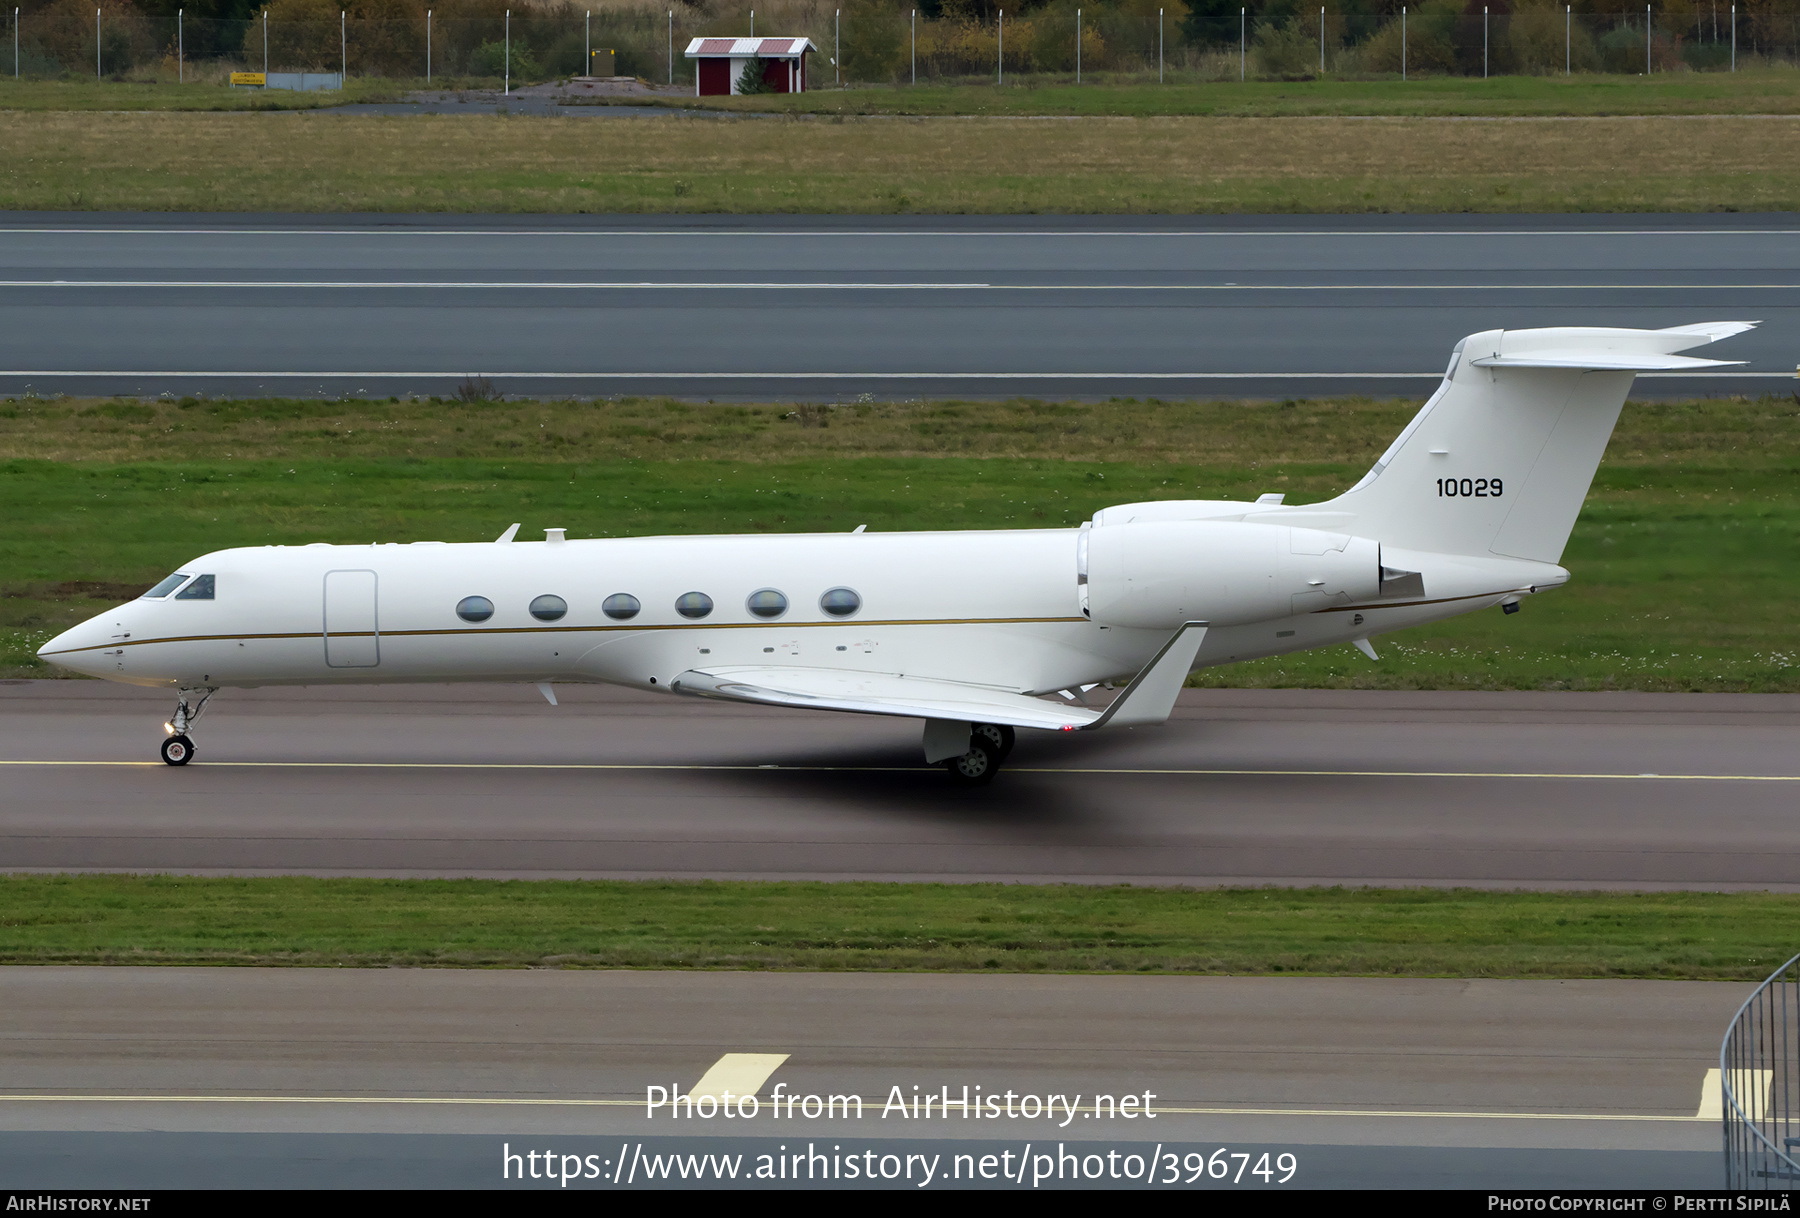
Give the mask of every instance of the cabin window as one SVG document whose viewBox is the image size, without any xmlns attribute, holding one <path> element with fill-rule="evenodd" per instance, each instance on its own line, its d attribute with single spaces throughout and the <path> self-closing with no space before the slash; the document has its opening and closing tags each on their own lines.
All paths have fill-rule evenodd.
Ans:
<svg viewBox="0 0 1800 1218">
<path fill-rule="evenodd" d="M 176 573 L 167 577 L 143 594 L 141 598 L 150 599 L 159 599 L 165 597 L 191 577 L 186 573 Z"/>
<path fill-rule="evenodd" d="M 211 574 L 201 574 L 175 595 L 175 599 L 188 600 L 213 600 L 215 596 L 215 576 Z"/>
<path fill-rule="evenodd" d="M 459 601 L 456 607 L 457 616 L 467 622 L 482 622 L 491 618 L 494 612 L 494 605 L 489 599 L 481 596 L 468 596 Z"/>
<path fill-rule="evenodd" d="M 619 593 L 610 595 L 602 602 L 602 611 L 610 618 L 617 620 L 628 620 L 636 616 L 641 611 L 641 603 L 634 595 Z"/>
<path fill-rule="evenodd" d="M 711 597 L 701 592 L 687 592 L 678 597 L 675 603 L 676 611 L 684 617 L 691 619 L 705 618 L 713 611 L 714 603 Z"/>
<path fill-rule="evenodd" d="M 862 601 L 860 595 L 852 589 L 845 587 L 837 587 L 826 591 L 820 598 L 820 607 L 828 615 L 841 618 L 853 615 L 861 609 Z"/>
<path fill-rule="evenodd" d="M 541 621 L 549 622 L 558 620 L 566 615 L 568 607 L 566 601 L 559 596 L 546 594 L 536 597 L 530 602 L 529 609 L 530 615 Z"/>
<path fill-rule="evenodd" d="M 778 590 L 765 588 L 752 593 L 747 599 L 746 604 L 750 613 L 758 618 L 771 619 L 779 617 L 786 612 L 789 606 L 788 598 Z"/>
</svg>

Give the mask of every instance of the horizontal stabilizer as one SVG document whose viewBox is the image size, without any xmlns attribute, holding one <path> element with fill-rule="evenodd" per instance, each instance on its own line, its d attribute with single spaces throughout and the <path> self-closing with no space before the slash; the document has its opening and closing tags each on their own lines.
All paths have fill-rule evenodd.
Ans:
<svg viewBox="0 0 1800 1218">
<path fill-rule="evenodd" d="M 1705 342 L 1714 342 L 1750 331 L 1760 325 L 1761 321 L 1721 321 L 1662 328 L 1657 333 L 1668 335 L 1691 336 Z"/>
<path fill-rule="evenodd" d="M 1615 349 L 1571 350 L 1534 350 L 1516 355 L 1498 355 L 1476 358 L 1470 361 L 1473 366 L 1485 368 L 1551 368 L 1605 371 L 1666 371 L 1693 370 L 1742 364 L 1747 361 L 1724 361 L 1650 352 L 1636 352 Z"/>
</svg>

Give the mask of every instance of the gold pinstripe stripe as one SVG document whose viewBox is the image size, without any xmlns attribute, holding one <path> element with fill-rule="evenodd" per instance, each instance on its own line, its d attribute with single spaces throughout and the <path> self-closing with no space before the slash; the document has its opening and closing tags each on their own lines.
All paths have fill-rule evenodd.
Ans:
<svg viewBox="0 0 1800 1218">
<path fill-rule="evenodd" d="M 1086 623 L 1085 617 L 1019 617 L 1013 618 L 840 621 L 784 623 L 770 622 L 730 623 L 686 623 L 594 626 L 480 627 L 333 633 L 329 637 L 344 639 L 362 637 L 392 638 L 403 637 L 567 633 L 656 632 L 674 630 L 789 629 L 823 627 L 853 629 L 880 627 L 984 624 Z M 158 644 L 209 641 L 320 639 L 327 637 L 322 630 L 288 633 L 175 636 L 120 641 L 41 654 L 58 655 Z"/>
</svg>

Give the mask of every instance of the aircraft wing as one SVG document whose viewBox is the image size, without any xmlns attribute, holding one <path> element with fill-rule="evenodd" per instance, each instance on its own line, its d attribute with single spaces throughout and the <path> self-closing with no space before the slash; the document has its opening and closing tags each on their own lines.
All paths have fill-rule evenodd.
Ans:
<svg viewBox="0 0 1800 1218">
<path fill-rule="evenodd" d="M 683 672 L 669 683 L 673 692 L 726 700 L 813 709 L 1003 724 L 1015 727 L 1061 730 L 1085 727 L 1100 717 L 1099 710 L 1060 704 L 1016 692 L 940 680 L 853 671 L 765 666 L 745 666 Z"/>
<path fill-rule="evenodd" d="M 834 669 L 770 666 L 734 666 L 684 672 L 669 682 L 672 692 L 756 704 L 978 723 L 1050 730 L 1092 730 L 1112 724 L 1128 726 L 1166 722 L 1207 630 L 1204 622 L 1184 624 L 1116 699 L 1103 710 L 1063 704 L 1008 690 L 937 679 Z"/>
</svg>

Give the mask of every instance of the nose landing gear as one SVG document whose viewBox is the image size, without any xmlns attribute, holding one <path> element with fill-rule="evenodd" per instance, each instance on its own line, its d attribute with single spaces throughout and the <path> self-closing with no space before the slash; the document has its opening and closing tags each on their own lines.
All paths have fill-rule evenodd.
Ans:
<svg viewBox="0 0 1800 1218">
<path fill-rule="evenodd" d="M 159 749 L 160 758 L 168 765 L 179 766 L 187 764 L 194 756 L 195 747 L 187 733 L 199 718 L 210 698 L 217 691 L 214 687 L 179 688 L 176 712 L 164 726 L 168 736 Z"/>
</svg>

